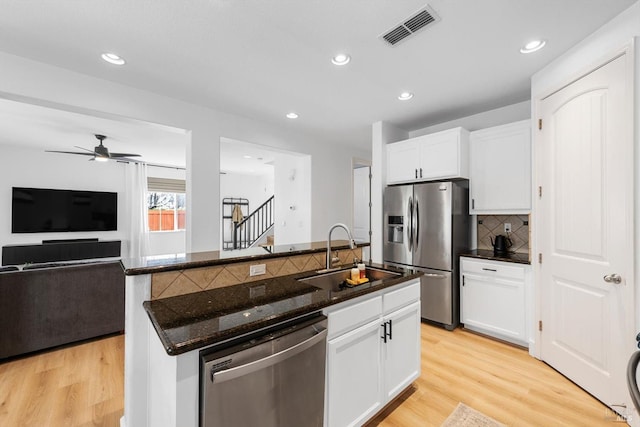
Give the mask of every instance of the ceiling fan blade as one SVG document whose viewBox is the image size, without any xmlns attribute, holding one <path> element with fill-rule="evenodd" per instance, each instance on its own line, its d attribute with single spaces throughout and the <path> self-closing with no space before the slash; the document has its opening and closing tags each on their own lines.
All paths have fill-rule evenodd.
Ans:
<svg viewBox="0 0 640 427">
<path fill-rule="evenodd" d="M 94 153 L 94 150 L 90 150 L 83 147 L 77 146 L 73 146 L 76 148 L 87 151 L 91 153 Z"/>
<path fill-rule="evenodd" d="M 94 156 L 94 153 L 92 152 L 87 153 L 81 152 L 62 151 L 52 150 L 45 150 L 45 152 L 58 153 L 68 154 L 83 155 L 90 156 Z"/>
<path fill-rule="evenodd" d="M 125 157 L 121 157 L 115 158 L 112 157 L 112 160 L 119 162 L 126 163 L 145 163 L 144 161 L 137 159 L 133 159 Z"/>
<path fill-rule="evenodd" d="M 110 157 L 114 158 L 129 157 L 140 157 L 140 155 L 138 154 L 120 153 L 112 153 L 114 152 L 110 153 Z"/>
</svg>

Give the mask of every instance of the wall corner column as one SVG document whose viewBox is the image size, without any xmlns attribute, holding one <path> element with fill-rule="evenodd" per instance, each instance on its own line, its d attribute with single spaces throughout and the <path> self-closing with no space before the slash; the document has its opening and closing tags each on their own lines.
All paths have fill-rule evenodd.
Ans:
<svg viewBox="0 0 640 427">
<path fill-rule="evenodd" d="M 383 259 L 382 255 L 383 241 L 383 195 L 386 184 L 386 173 L 387 169 L 386 158 L 386 144 L 399 141 L 409 138 L 409 133 L 386 122 L 379 121 L 372 124 L 372 164 L 371 171 L 372 175 L 371 184 L 371 228 L 372 232 L 371 241 L 371 258 L 373 262 L 382 263 Z"/>
</svg>

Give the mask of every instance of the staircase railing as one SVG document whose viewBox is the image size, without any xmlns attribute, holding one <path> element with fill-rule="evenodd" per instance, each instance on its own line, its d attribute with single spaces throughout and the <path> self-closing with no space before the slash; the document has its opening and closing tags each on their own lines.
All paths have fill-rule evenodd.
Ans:
<svg viewBox="0 0 640 427">
<path fill-rule="evenodd" d="M 262 237 L 274 224 L 274 196 L 272 196 L 240 222 L 234 224 L 233 239 L 233 249 L 242 249 L 250 247 L 254 242 Z"/>
</svg>

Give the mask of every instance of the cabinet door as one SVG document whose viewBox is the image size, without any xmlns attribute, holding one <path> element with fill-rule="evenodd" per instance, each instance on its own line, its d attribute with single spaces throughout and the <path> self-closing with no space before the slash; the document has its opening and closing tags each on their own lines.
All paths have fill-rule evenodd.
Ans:
<svg viewBox="0 0 640 427">
<path fill-rule="evenodd" d="M 474 132 L 471 134 L 470 153 L 471 157 L 470 168 L 470 214 L 481 214 L 528 213 L 531 208 L 531 162 L 530 121 L 524 121 Z"/>
<path fill-rule="evenodd" d="M 326 397 L 327 409 L 326 426 L 346 426 L 361 425 L 373 415 L 382 407 L 381 372 L 381 320 L 379 319 L 355 330 L 329 341 L 327 347 L 327 384 Z"/>
<path fill-rule="evenodd" d="M 391 184 L 399 182 L 404 182 L 416 180 L 418 168 L 418 147 L 416 141 L 412 139 L 387 145 L 387 183 Z"/>
<path fill-rule="evenodd" d="M 384 383 L 385 403 L 394 398 L 420 375 L 420 353 L 421 349 L 420 326 L 420 302 L 415 302 L 384 317 L 383 322 L 387 322 L 387 330 L 391 333 L 387 338 L 387 342 L 382 344 L 383 350 Z"/>
<path fill-rule="evenodd" d="M 520 281 L 481 275 L 463 273 L 461 288 L 461 320 L 465 327 L 478 330 L 487 334 L 523 345 L 527 345 L 525 318 L 525 304 L 524 281 Z"/>
<path fill-rule="evenodd" d="M 420 150 L 419 155 L 419 166 L 418 175 L 425 179 L 436 179 L 461 177 L 468 178 L 468 132 L 461 128 L 452 129 L 424 136 L 419 143 Z"/>
</svg>

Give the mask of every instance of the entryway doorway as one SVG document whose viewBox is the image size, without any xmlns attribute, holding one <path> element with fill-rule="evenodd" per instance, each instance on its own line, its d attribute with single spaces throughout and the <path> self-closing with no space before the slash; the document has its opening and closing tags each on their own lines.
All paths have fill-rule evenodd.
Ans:
<svg viewBox="0 0 640 427">
<path fill-rule="evenodd" d="M 285 245 L 311 241 L 311 156 L 230 138 L 220 138 L 220 173 L 221 239 L 220 248 L 224 250 L 244 249 L 256 247 L 268 247 L 274 245 Z"/>
<path fill-rule="evenodd" d="M 371 242 L 371 162 L 366 160 L 353 158 L 352 163 L 352 233 L 355 240 L 359 242 Z M 363 259 L 370 260 L 370 251 L 368 246 L 363 249 Z"/>
</svg>

